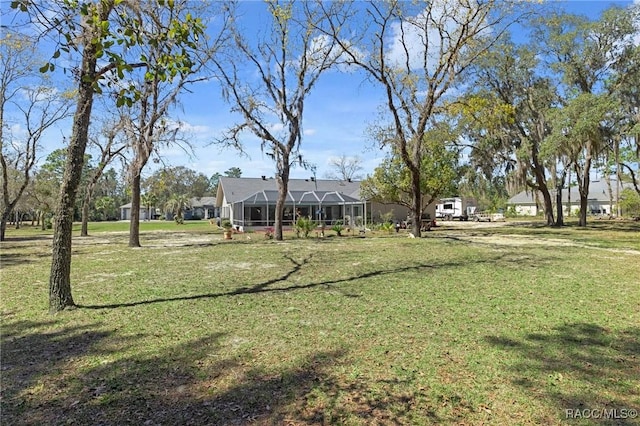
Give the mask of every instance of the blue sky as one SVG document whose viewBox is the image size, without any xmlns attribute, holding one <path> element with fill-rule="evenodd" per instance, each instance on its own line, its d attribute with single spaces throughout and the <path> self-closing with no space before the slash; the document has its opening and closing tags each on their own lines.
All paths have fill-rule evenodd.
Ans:
<svg viewBox="0 0 640 426">
<path fill-rule="evenodd" d="M 306 160 L 317 167 L 316 176 L 321 179 L 331 168 L 328 161 L 341 155 L 361 157 L 364 174 L 371 173 L 384 157 L 385 153 L 374 146 L 367 136 L 367 126 L 377 118 L 379 107 L 384 101 L 382 89 L 369 83 L 360 72 L 349 74 L 332 71 L 323 75 L 306 100 L 303 125 L 304 133 L 301 151 Z M 172 166 L 185 166 L 209 176 L 217 172 L 222 173 L 232 167 L 239 167 L 245 177 L 273 176 L 276 168 L 270 158 L 262 154 L 256 137 L 247 133 L 244 146 L 249 157 L 240 156 L 234 149 L 222 149 L 210 143 L 224 130 L 239 120 L 239 116 L 230 114 L 230 106 L 222 99 L 220 87 L 213 81 L 193 85 L 190 92 L 181 97 L 181 106 L 173 112 L 172 119 L 181 121 L 189 131 L 189 138 L 195 149 L 194 156 L 186 155 L 183 149 L 176 147 L 161 149 L 164 164 Z M 568 11 L 594 17 L 611 5 L 630 5 L 632 1 L 571 1 L 555 4 L 563 4 Z M 263 2 L 245 1 L 240 4 L 244 9 L 245 27 L 262 31 L 267 17 Z M 52 130 L 44 142 L 44 154 L 60 147 L 61 134 L 70 137 L 71 123 L 66 123 L 59 128 Z M 311 171 L 297 167 L 292 170 L 291 178 L 307 178 L 313 175 Z M 160 165 L 150 162 L 144 173 L 149 174 Z M 8 1 L 2 1 L 3 16 L 8 6 Z"/>
<path fill-rule="evenodd" d="M 333 71 L 323 75 L 306 101 L 303 127 L 305 131 L 301 150 L 306 160 L 317 166 L 316 176 L 321 179 L 330 168 L 329 159 L 343 155 L 361 157 L 365 174 L 371 173 L 384 157 L 385 153 L 374 146 L 366 133 L 367 127 L 377 116 L 379 107 L 384 101 L 382 89 L 364 80 L 363 75 L 358 73 L 348 74 Z M 223 172 L 231 167 L 240 167 L 245 177 L 273 176 L 275 169 L 273 162 L 260 152 L 258 139 L 247 134 L 245 146 L 250 158 L 241 157 L 232 149 L 221 150 L 216 146 L 203 146 L 217 134 L 238 119 L 229 113 L 229 106 L 221 98 L 219 89 L 213 82 L 192 88 L 195 93 L 184 97 L 181 118 L 191 125 L 196 131 L 198 143 L 201 147 L 197 149 L 195 158 L 187 158 L 180 149 L 164 150 L 163 155 L 171 165 L 183 165 L 210 175 L 216 172 Z M 609 1 L 595 0 L 562 2 L 568 11 L 594 17 L 611 5 L 629 5 L 632 1 Z M 263 6 L 260 2 L 249 2 L 245 15 L 253 28 L 260 29 L 258 22 L 265 16 Z M 291 178 L 307 178 L 312 175 L 311 171 L 297 167 L 292 170 Z"/>
</svg>

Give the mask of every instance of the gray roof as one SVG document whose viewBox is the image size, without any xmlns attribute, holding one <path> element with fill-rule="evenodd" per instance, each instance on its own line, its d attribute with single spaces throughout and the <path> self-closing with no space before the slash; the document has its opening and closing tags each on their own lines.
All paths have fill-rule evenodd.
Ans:
<svg viewBox="0 0 640 426">
<path fill-rule="evenodd" d="M 303 203 L 310 204 L 357 204 L 362 202 L 358 199 L 333 191 L 288 191 L 285 202 L 299 204 Z M 240 201 L 246 204 L 254 204 L 276 203 L 279 193 L 277 190 L 262 190 Z"/>
<path fill-rule="evenodd" d="M 202 197 L 198 198 L 193 196 L 190 200 L 191 207 L 214 207 L 216 204 L 216 197 Z M 132 203 L 130 202 L 121 206 L 120 205 L 120 209 L 130 209 Z M 141 209 L 146 209 L 147 207 L 141 204 Z"/>
<path fill-rule="evenodd" d="M 610 198 L 609 189 L 605 180 L 594 180 L 590 182 L 588 200 L 595 200 L 599 202 L 609 202 Z M 516 205 L 531 204 L 535 204 L 536 200 L 532 191 L 522 191 L 509 199 L 507 203 Z M 571 186 L 571 203 L 579 203 L 580 197 L 577 186 Z M 611 190 L 614 200 L 616 199 L 617 181 L 611 178 Z M 563 203 L 568 202 L 569 196 L 568 198 L 569 192 L 567 188 L 564 188 L 562 194 Z M 632 184 L 623 182 L 620 189 L 620 193 L 625 188 L 631 188 Z M 555 198 L 555 190 L 550 190 L 551 196 Z M 541 194 L 539 194 L 539 201 L 543 200 Z"/>
<path fill-rule="evenodd" d="M 206 207 L 204 206 L 212 207 L 216 205 L 216 197 L 201 197 L 199 198 L 195 197 L 190 199 L 191 206 L 194 207 Z"/>
<path fill-rule="evenodd" d="M 218 202 L 220 206 L 224 197 L 227 203 L 231 204 L 245 200 L 263 191 L 278 191 L 276 180 L 272 178 L 241 178 L 221 177 L 219 181 L 217 197 Z M 321 197 L 333 192 L 350 198 L 356 201 L 360 200 L 360 182 L 356 181 L 325 180 L 319 179 L 314 180 L 308 179 L 290 179 L 288 189 L 291 197 L 296 198 L 302 194 L 302 193 L 315 193 Z M 307 194 L 306 197 L 312 197 L 312 194 Z"/>
</svg>

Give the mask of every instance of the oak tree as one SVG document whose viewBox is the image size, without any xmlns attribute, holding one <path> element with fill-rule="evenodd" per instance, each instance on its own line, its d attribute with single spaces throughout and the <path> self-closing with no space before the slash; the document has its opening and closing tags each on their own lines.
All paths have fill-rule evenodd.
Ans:
<svg viewBox="0 0 640 426">
<path fill-rule="evenodd" d="M 305 102 L 321 76 L 341 60 L 341 51 L 335 41 L 323 35 L 328 29 L 329 17 L 340 24 L 348 19 L 349 4 L 344 2 L 298 1 L 280 1 L 268 0 L 266 4 L 269 20 L 265 33 L 253 34 L 255 41 L 239 27 L 241 20 L 233 21 L 237 24 L 232 30 L 232 43 L 226 55 L 218 57 L 215 62 L 225 98 L 232 106 L 232 111 L 240 114 L 242 120 L 228 129 L 217 142 L 233 146 L 243 151 L 243 137 L 247 131 L 258 137 L 261 150 L 275 161 L 276 179 L 279 194 L 275 209 L 275 239 L 283 240 L 282 221 L 291 168 L 296 165 L 308 166 L 302 157 L 300 149 L 303 136 L 303 122 Z"/>
</svg>

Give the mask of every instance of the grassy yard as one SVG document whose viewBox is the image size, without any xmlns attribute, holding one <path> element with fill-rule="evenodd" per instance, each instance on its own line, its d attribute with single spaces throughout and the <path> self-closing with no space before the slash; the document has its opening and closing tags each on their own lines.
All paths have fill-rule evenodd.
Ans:
<svg viewBox="0 0 640 426">
<path fill-rule="evenodd" d="M 51 234 L 28 228 L 7 231 L 8 241 L 1 243 L 2 383 L 1 424 L 148 425 L 271 425 L 572 424 L 639 424 L 633 410 L 640 410 L 640 223 L 601 222 L 582 230 L 572 225 L 558 230 L 525 223 L 467 227 L 446 223 L 416 240 L 401 234 L 296 239 L 289 235 L 283 243 L 264 239 L 260 233 L 239 235 L 229 242 L 206 222 L 184 224 L 141 224 L 143 249 L 128 249 L 127 223 L 91 224 L 89 238 L 74 237 L 72 272 L 73 294 L 78 307 L 51 317 L 47 311 Z M 579 410 L 579 414 L 616 416 L 610 420 L 567 419 L 567 410 Z"/>
</svg>

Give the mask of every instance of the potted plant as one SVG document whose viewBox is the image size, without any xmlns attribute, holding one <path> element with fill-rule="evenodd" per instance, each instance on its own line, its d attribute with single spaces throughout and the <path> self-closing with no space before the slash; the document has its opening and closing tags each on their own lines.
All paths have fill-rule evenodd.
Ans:
<svg viewBox="0 0 640 426">
<path fill-rule="evenodd" d="M 233 226 L 230 220 L 226 219 L 221 222 L 221 226 L 224 230 L 224 239 L 232 239 Z"/>
</svg>

